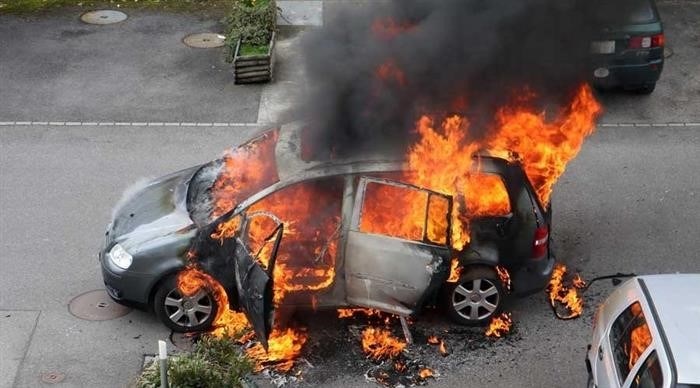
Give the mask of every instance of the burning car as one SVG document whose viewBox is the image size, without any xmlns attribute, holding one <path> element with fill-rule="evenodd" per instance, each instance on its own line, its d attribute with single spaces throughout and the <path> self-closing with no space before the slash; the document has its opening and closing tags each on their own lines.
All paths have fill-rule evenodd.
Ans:
<svg viewBox="0 0 700 388">
<path fill-rule="evenodd" d="M 549 244 L 551 210 L 543 205 L 517 158 L 506 158 L 481 152 L 466 156 L 471 160 L 469 184 L 484 186 L 455 196 L 437 187 L 424 187 L 404 161 L 373 154 L 341 159 L 315 160 L 304 142 L 303 124 L 293 123 L 265 133 L 225 154 L 222 158 L 157 179 L 122 202 L 107 229 L 104 245 L 99 255 L 105 286 L 110 296 L 120 303 L 152 308 L 165 325 L 176 331 L 201 331 L 210 327 L 219 308 L 210 289 L 187 294 L 178 287 L 178 273 L 195 264 L 222 284 L 233 308 L 243 307 L 254 329 L 263 337 L 269 335 L 272 308 L 326 308 L 365 307 L 403 316 L 415 315 L 427 304 L 436 302 L 444 306 L 448 315 L 461 324 L 473 325 L 484 324 L 498 312 L 511 286 L 514 294 L 525 294 L 545 288 L 555 263 Z M 486 209 L 469 206 L 487 193 L 497 199 Z"/>
</svg>

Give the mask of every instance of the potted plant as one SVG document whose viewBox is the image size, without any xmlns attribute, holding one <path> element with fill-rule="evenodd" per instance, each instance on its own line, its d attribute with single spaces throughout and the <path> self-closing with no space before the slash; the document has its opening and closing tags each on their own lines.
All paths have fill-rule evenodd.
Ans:
<svg viewBox="0 0 700 388">
<path fill-rule="evenodd" d="M 246 83 L 269 82 L 272 78 L 274 63 L 274 50 L 277 8 L 275 0 L 235 0 L 230 13 L 226 20 L 227 28 L 227 41 L 234 67 L 235 83 L 239 84 Z"/>
</svg>

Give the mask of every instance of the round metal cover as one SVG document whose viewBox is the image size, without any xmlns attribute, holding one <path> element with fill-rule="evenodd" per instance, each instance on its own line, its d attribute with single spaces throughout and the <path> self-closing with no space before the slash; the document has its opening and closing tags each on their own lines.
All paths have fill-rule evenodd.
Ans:
<svg viewBox="0 0 700 388">
<path fill-rule="evenodd" d="M 125 315 L 132 310 L 128 307 L 118 304 L 111 299 L 105 290 L 95 290 L 87 292 L 76 297 L 69 303 L 69 310 L 71 314 L 79 318 L 94 321 L 98 321 L 114 319 Z"/>
<path fill-rule="evenodd" d="M 214 48 L 223 46 L 225 41 L 225 36 L 220 34 L 212 33 L 196 33 L 188 35 L 183 39 L 183 43 L 189 47 L 198 48 Z"/>
<path fill-rule="evenodd" d="M 45 383 L 52 384 L 54 384 L 59 383 L 65 379 L 65 374 L 55 371 L 52 371 L 48 372 L 42 373 L 41 377 L 41 381 Z"/>
<path fill-rule="evenodd" d="M 96 11 L 90 11 L 85 13 L 81 15 L 81 20 L 86 23 L 91 24 L 103 25 L 107 24 L 111 24 L 121 22 L 127 19 L 127 15 L 123 12 L 111 10 L 98 10 Z"/>
</svg>

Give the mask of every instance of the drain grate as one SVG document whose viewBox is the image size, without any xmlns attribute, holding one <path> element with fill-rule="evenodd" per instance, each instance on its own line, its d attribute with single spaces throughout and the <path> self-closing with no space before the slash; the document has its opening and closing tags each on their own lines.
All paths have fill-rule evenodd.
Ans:
<svg viewBox="0 0 700 388">
<path fill-rule="evenodd" d="M 48 384 L 56 384 L 62 382 L 65 378 L 65 374 L 55 371 L 49 371 L 51 372 L 46 372 L 41 374 L 41 381 Z"/>
<path fill-rule="evenodd" d="M 76 297 L 69 302 L 69 310 L 72 315 L 85 320 L 98 321 L 114 319 L 125 315 L 132 310 L 128 307 L 115 303 L 104 290 L 95 290 L 87 292 Z"/>
<path fill-rule="evenodd" d="M 95 11 L 90 11 L 85 13 L 81 15 L 80 19 L 84 22 L 90 24 L 102 25 L 118 23 L 123 21 L 127 19 L 127 15 L 123 12 L 111 10 L 99 10 Z"/>
<path fill-rule="evenodd" d="M 183 39 L 183 43 L 189 47 L 198 48 L 214 48 L 223 46 L 225 42 L 225 36 L 220 34 L 212 33 L 196 33 L 188 35 Z"/>
</svg>

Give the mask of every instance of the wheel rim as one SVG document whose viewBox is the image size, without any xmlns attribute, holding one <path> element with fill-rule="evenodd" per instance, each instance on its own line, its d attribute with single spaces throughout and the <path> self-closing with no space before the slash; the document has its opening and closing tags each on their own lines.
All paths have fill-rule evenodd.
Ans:
<svg viewBox="0 0 700 388">
<path fill-rule="evenodd" d="M 185 327 L 192 327 L 200 325 L 204 323 L 210 318 L 213 308 L 213 302 L 208 292 L 203 288 L 193 295 L 189 296 L 183 296 L 178 289 L 172 289 L 166 296 L 164 302 L 165 311 L 170 320 L 177 325 Z"/>
<path fill-rule="evenodd" d="M 500 299 L 500 293 L 495 283 L 488 279 L 475 279 L 462 282 L 455 289 L 452 295 L 452 307 L 460 316 L 468 320 L 475 321 L 485 319 L 494 313 L 498 306 Z"/>
</svg>

